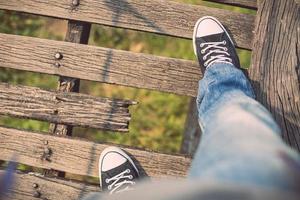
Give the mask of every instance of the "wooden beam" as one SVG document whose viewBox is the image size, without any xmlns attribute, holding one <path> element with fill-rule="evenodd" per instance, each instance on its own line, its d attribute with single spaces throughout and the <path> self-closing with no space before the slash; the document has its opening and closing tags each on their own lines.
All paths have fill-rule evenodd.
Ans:
<svg viewBox="0 0 300 200">
<path fill-rule="evenodd" d="M 65 41 L 74 43 L 87 44 L 88 44 L 89 36 L 90 34 L 91 24 L 89 23 L 70 20 L 68 22 L 68 26 L 66 34 Z M 58 85 L 57 89 L 58 91 L 67 92 L 79 92 L 80 84 L 80 80 L 69 77 L 60 76 L 58 81 Z M 53 134 L 60 135 L 66 135 L 70 136 L 72 135 L 73 127 L 69 125 L 51 123 L 49 127 L 49 132 Z M 45 170 L 47 171 L 44 172 L 50 176 L 55 176 L 64 177 L 64 172 L 59 172 L 50 170 L 50 171 Z M 76 4 L 76 1 L 71 1 L 73 5 L 73 2 Z M 56 64 L 60 64 L 58 60 Z M 59 60 L 59 57 L 55 59 Z M 55 55 L 56 56 L 60 54 Z"/>
<path fill-rule="evenodd" d="M 257 0 L 206 0 L 204 1 L 209 1 L 214 2 L 226 4 L 236 6 L 252 9 L 257 9 Z"/>
<path fill-rule="evenodd" d="M 70 77 L 81 79 L 141 88 L 151 89 L 183 95 L 193 96 L 197 95 L 198 82 L 202 77 L 199 66 L 196 62 L 178 59 L 168 58 L 150 55 L 90 46 L 66 42 L 56 41 L 5 34 L 0 34 L 0 57 L 1 67 L 37 72 Z M 57 61 L 53 56 L 57 53 L 61 53 L 62 57 L 59 62 L 59 66 L 56 65 Z"/>
<path fill-rule="evenodd" d="M 252 49 L 252 42 L 255 16 L 233 12 L 225 10 L 202 6 L 190 5 L 167 0 L 90 0 L 80 1 L 77 6 L 72 5 L 72 0 L 41 0 L 37 1 L 33 0 L 10 0 L 8 1 L 0 1 L 0 9 L 4 9 L 36 14 L 66 19 L 69 19 L 118 27 L 144 31 L 179 37 L 187 38 L 191 39 L 195 22 L 201 17 L 208 15 L 213 15 L 219 19 L 231 32 L 238 46 L 247 49 Z"/>
<path fill-rule="evenodd" d="M 80 140 L 48 135 L 39 134 L 30 132 L 0 127 L 0 150 L 1 148 L 0 160 L 10 160 L 14 153 L 17 157 L 19 162 L 28 165 L 46 169 L 51 169 L 68 172 L 74 174 L 85 175 L 97 177 L 98 175 L 98 161 L 101 153 L 106 147 L 113 146 L 109 144 L 99 144 Z M 137 161 L 136 163 L 141 172 L 142 176 L 146 174 L 151 177 L 185 177 L 191 161 L 190 158 L 178 155 L 171 155 L 147 151 L 124 147 L 124 150 L 133 156 L 132 158 Z"/>
<path fill-rule="evenodd" d="M 16 86 L 0 83 L 0 114 L 23 118 L 27 118 L 69 125 L 96 128 L 107 130 L 120 131 L 128 131 L 128 126 L 130 118 L 130 114 L 128 108 L 129 105 L 136 104 L 132 101 L 112 100 L 104 98 L 98 98 L 83 94 L 60 92 L 53 92 L 42 90 L 38 88 L 20 86 Z"/>
<path fill-rule="evenodd" d="M 68 26 L 65 41 L 70 42 L 84 44 L 88 44 L 89 34 L 90 34 L 91 24 L 83 22 L 79 22 L 70 20 L 69 22 L 68 20 Z M 59 78 L 57 90 L 63 92 L 79 92 L 80 82 L 80 81 L 81 80 L 68 77 L 60 76 Z M 72 126 L 65 125 L 61 124 L 50 124 L 49 131 L 51 133 L 59 135 L 72 135 Z M 59 61 L 56 62 L 59 64 Z"/>
<path fill-rule="evenodd" d="M 258 100 L 269 109 L 282 129 L 284 140 L 294 148 L 300 150 L 300 92 L 299 88 L 300 80 L 300 53 L 300 6 L 293 0 L 260 0 L 258 4 L 256 35 L 254 42 L 254 48 L 252 62 L 250 69 L 250 75 Z"/>
<path fill-rule="evenodd" d="M 85 184 L 80 182 L 71 181 L 62 179 L 54 178 L 48 178 L 36 173 L 31 173 L 27 174 L 19 172 L 14 174 L 15 181 L 13 186 L 9 190 L 9 194 L 7 194 L 5 199 L 15 200 L 19 199 L 26 200 L 31 200 L 41 198 L 39 199 L 56 200 L 62 199 L 75 200 L 82 199 L 85 195 L 91 192 L 100 192 L 100 187 L 92 185 Z M 0 170 L 0 174 L 4 174 L 5 171 Z"/>
</svg>

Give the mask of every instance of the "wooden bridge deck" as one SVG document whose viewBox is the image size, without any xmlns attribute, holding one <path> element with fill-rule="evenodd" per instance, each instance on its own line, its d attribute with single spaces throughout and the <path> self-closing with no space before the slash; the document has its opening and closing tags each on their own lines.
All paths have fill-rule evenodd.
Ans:
<svg viewBox="0 0 300 200">
<path fill-rule="evenodd" d="M 283 139 L 294 148 L 300 150 L 300 93 L 299 89 L 300 73 L 299 60 L 300 44 L 300 4 L 298 0 L 239 0 L 209 0 L 216 2 L 258 10 L 256 15 L 243 14 L 220 9 L 196 5 L 190 5 L 167 0 L 118 0 L 114 1 L 110 0 L 0 0 L 0 9 L 29 13 L 69 20 L 65 41 L 57 41 L 0 33 L 0 67 L 60 76 L 58 91 L 48 91 L 37 88 L 0 83 L 0 114 L 20 118 L 33 119 L 50 122 L 49 133 L 36 133 L 24 130 L 0 127 L 0 160 L 9 161 L 15 153 L 19 163 L 47 170 L 47 176 L 23 173 L 17 173 L 17 187 L 13 188 L 11 199 L 33 199 L 37 198 L 58 199 L 78 199 L 88 192 L 101 190 L 97 186 L 84 182 L 69 181 L 64 178 L 64 172 L 78 175 L 98 177 L 98 157 L 103 149 L 112 144 L 100 144 L 71 137 L 73 126 L 88 127 L 127 133 L 131 117 L 127 107 L 136 105 L 135 100 L 119 100 L 95 97 L 78 93 L 80 80 L 86 80 L 154 90 L 195 97 L 197 93 L 198 82 L 202 75 L 196 63 L 192 61 L 131 52 L 87 45 L 92 23 L 171 36 L 191 39 L 194 24 L 197 19 L 205 15 L 213 15 L 221 20 L 231 32 L 238 47 L 253 50 L 252 63 L 249 73 L 258 98 L 273 114 L 284 132 Z M 185 177 L 191 162 L 190 156 L 166 154 L 128 147 L 123 148 L 136 159 L 139 169 L 152 178 Z"/>
</svg>

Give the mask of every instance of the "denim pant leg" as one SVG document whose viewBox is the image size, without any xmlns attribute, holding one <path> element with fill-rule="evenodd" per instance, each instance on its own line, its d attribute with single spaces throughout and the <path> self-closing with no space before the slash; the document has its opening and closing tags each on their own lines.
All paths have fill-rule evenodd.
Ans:
<svg viewBox="0 0 300 200">
<path fill-rule="evenodd" d="M 203 133 L 199 147 L 195 155 L 189 175 L 189 179 L 214 179 L 218 181 L 233 182 L 240 184 L 252 184 L 256 186 L 260 186 L 284 189 L 295 189 L 296 182 L 299 181 L 299 169 L 294 169 L 298 167 L 300 159 L 298 154 L 292 150 L 282 141 L 280 130 L 270 114 L 262 105 L 255 101 L 253 91 L 249 82 L 242 71 L 229 64 L 221 63 L 217 63 L 208 68 L 203 79 L 199 83 L 199 94 L 197 99 L 197 103 L 199 114 L 199 123 L 203 131 Z"/>
</svg>

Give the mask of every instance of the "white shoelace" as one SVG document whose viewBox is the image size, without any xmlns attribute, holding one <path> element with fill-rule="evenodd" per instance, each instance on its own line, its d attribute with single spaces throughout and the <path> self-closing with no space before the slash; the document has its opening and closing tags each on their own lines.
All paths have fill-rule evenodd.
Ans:
<svg viewBox="0 0 300 200">
<path fill-rule="evenodd" d="M 127 184 L 133 185 L 136 183 L 133 181 L 128 181 L 133 179 L 133 176 L 131 175 L 125 175 L 130 173 L 130 169 L 126 169 L 126 170 L 115 176 L 111 178 L 105 180 L 108 185 L 112 180 L 113 182 L 108 186 L 108 190 L 110 190 L 110 194 L 123 192 L 126 191 L 133 190 L 128 186 L 127 186 L 123 189 L 117 190 L 120 188 L 124 185 Z M 121 179 L 125 179 L 123 181 L 119 182 Z M 128 179 L 130 180 L 125 180 Z"/>
<path fill-rule="evenodd" d="M 202 43 L 201 42 L 200 47 L 204 49 L 201 50 L 201 54 L 205 54 L 203 57 L 204 62 L 205 60 L 204 66 L 208 68 L 210 65 L 216 62 L 224 62 L 232 64 L 232 59 L 228 57 L 231 55 L 227 52 L 229 50 L 225 47 L 221 46 L 222 45 L 226 45 L 226 41 L 225 40 L 221 42 L 214 42 Z M 215 56 L 210 56 L 210 55 L 214 53 L 215 53 L 219 54 Z M 208 47 L 203 48 L 206 44 L 207 46 Z M 211 57 L 207 60 L 208 56 L 209 56 Z"/>
</svg>

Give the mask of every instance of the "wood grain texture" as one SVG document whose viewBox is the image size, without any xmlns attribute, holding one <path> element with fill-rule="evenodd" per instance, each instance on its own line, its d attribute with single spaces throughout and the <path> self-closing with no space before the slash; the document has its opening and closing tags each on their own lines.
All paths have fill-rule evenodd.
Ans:
<svg viewBox="0 0 300 200">
<path fill-rule="evenodd" d="M 199 66 L 196 62 L 184 60 L 161 57 L 150 55 L 90 46 L 65 42 L 11 35 L 4 34 L 0 34 L 0 66 L 10 68 L 70 77 L 88 80 L 141 88 L 151 89 L 183 95 L 193 96 L 197 95 L 198 82 L 202 77 Z M 60 67 L 56 67 L 54 56 L 56 52 L 62 53 L 63 57 L 60 61 Z"/>
<path fill-rule="evenodd" d="M 65 41 L 70 42 L 76 43 L 87 44 L 88 42 L 91 27 L 90 23 L 81 22 L 70 20 L 68 22 L 68 26 L 66 34 Z M 63 92 L 79 92 L 80 84 L 80 79 L 76 79 L 68 77 L 62 76 L 60 76 L 58 81 L 58 85 L 57 90 Z M 60 135 L 65 135 L 72 136 L 73 126 L 68 125 L 51 123 L 49 127 L 49 132 L 53 134 Z M 44 173 L 50 176 L 55 176 L 64 177 L 65 173 L 63 172 L 56 171 L 50 170 L 45 170 Z M 61 59 L 57 59 L 57 63 L 59 64 Z"/>
<path fill-rule="evenodd" d="M 247 49 L 251 49 L 252 43 L 255 16 L 233 12 L 225 10 L 201 6 L 190 5 L 166 0 L 81 0 L 79 6 L 73 6 L 70 0 L 18 0 L 12 0 L 6 1 L 2 0 L 0 3 L 0 9 L 5 9 L 37 14 L 42 15 L 101 24 L 112 26 L 145 31 L 191 39 L 193 31 L 194 25 L 199 18 L 208 15 L 213 15 L 219 19 L 231 32 L 238 46 Z"/>
<path fill-rule="evenodd" d="M 231 5 L 236 6 L 252 9 L 257 9 L 257 0 L 206 0 L 204 1 L 209 1 L 214 2 L 227 4 Z"/>
<path fill-rule="evenodd" d="M 250 69 L 250 76 L 252 80 L 258 100 L 270 110 L 283 131 L 283 137 L 286 142 L 296 149 L 300 150 L 300 91 L 299 89 L 300 77 L 300 7 L 294 0 L 260 0 L 258 6 L 258 13 L 255 42 L 254 44 L 255 48 L 252 59 L 252 65 Z"/>
<path fill-rule="evenodd" d="M 88 42 L 91 26 L 91 24 L 83 22 L 79 22 L 71 20 L 68 23 L 67 33 L 66 34 L 65 41 L 70 42 L 76 43 L 87 44 Z M 81 80 L 68 77 L 60 76 L 58 81 L 58 85 L 57 90 L 63 92 L 79 92 L 80 82 L 80 81 Z M 50 124 L 49 131 L 50 132 L 54 134 L 61 135 L 72 135 L 72 131 L 73 127 L 71 126 L 60 124 Z M 55 62 L 59 63 L 60 61 L 58 60 Z"/>
<path fill-rule="evenodd" d="M 85 44 L 88 44 L 89 36 L 90 34 L 91 24 L 89 23 L 70 20 L 68 22 L 68 26 L 66 34 L 65 41 L 69 42 Z M 58 85 L 57 90 L 63 92 L 79 92 L 80 84 L 80 79 L 76 79 L 68 77 L 62 76 L 60 76 L 58 81 Z M 53 134 L 60 135 L 65 135 L 72 136 L 73 126 L 68 125 L 51 123 L 49 127 L 49 132 Z M 45 170 L 44 173 L 50 176 L 55 176 L 64 177 L 66 173 L 57 171 L 49 170 Z M 59 63 L 60 59 L 57 59 L 57 63 Z"/>
<path fill-rule="evenodd" d="M 97 177 L 98 175 L 98 160 L 101 153 L 106 147 L 113 146 L 106 144 L 98 144 L 90 142 L 48 135 L 45 135 L 12 129 L 0 127 L 0 150 L 1 148 L 0 160 L 10 160 L 13 154 L 16 154 L 18 158 L 17 162 L 41 168 L 58 170 L 68 172 L 73 174 L 86 175 Z M 146 174 L 152 177 L 168 177 L 172 176 L 177 177 L 183 177 L 185 176 L 190 165 L 191 159 L 189 158 L 177 155 L 171 155 L 147 151 L 128 148 L 122 148 L 134 157 L 132 158 L 138 161 L 136 163 L 142 174 Z M 50 149 L 51 154 L 49 161 L 40 158 L 44 155 L 45 148 Z M 45 141 L 47 141 L 47 145 L 44 145 Z"/>
<path fill-rule="evenodd" d="M 9 192 L 4 199 L 17 200 L 32 200 L 37 199 L 58 200 L 62 199 L 75 200 L 82 199 L 85 195 L 91 192 L 100 192 L 100 187 L 95 186 L 86 184 L 79 182 L 71 181 L 62 179 L 52 178 L 48 178 L 36 173 L 32 173 L 26 174 L 19 172 L 14 174 L 15 182 L 15 186 L 10 188 Z M 40 197 L 38 198 L 34 197 L 33 195 L 35 192 L 40 192 Z M 38 188 L 33 188 L 33 184 L 37 184 Z M 4 171 L 0 170 L 0 174 L 4 174 Z"/>
<path fill-rule="evenodd" d="M 52 92 L 30 87 L 20 86 L 16 86 L 0 83 L 0 114 L 16 117 L 27 118 L 69 125 L 96 128 L 107 130 L 122 131 L 128 131 L 128 126 L 130 118 L 130 114 L 128 108 L 129 105 L 135 104 L 136 103 L 131 101 L 111 100 L 104 98 L 97 98 L 87 95 L 74 93 L 58 92 Z"/>
</svg>

